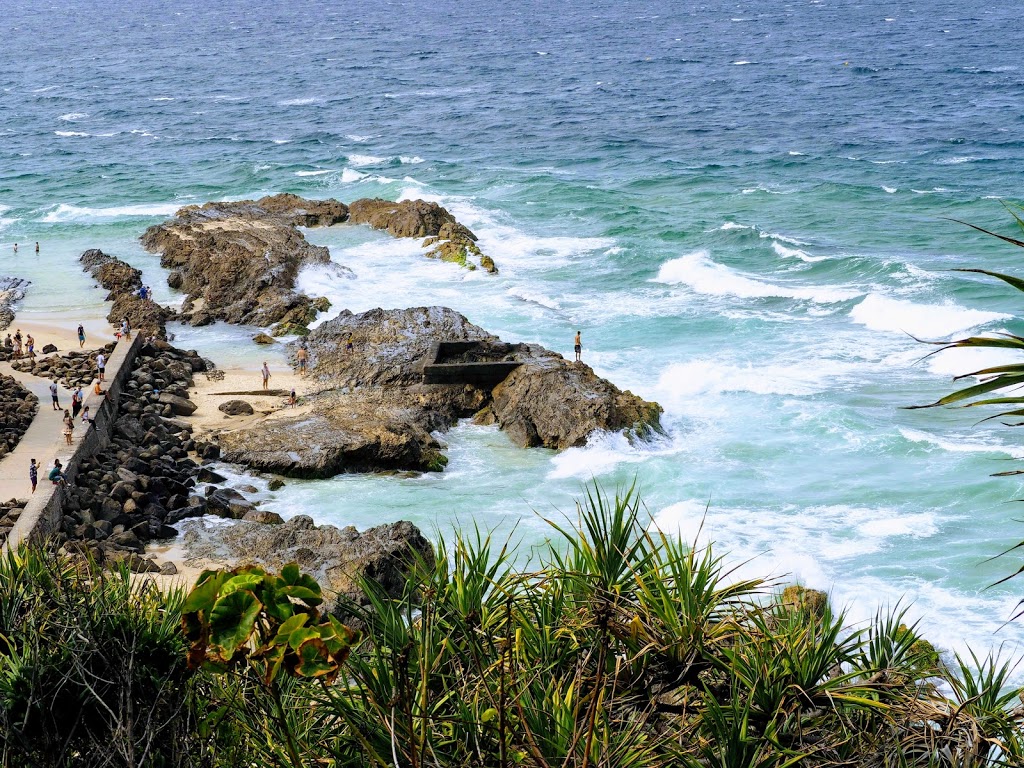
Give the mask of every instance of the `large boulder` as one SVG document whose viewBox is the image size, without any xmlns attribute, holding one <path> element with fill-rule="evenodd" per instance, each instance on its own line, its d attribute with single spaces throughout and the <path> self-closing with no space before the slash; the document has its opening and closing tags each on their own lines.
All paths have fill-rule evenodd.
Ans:
<svg viewBox="0 0 1024 768">
<path fill-rule="evenodd" d="M 328 525 L 316 526 L 310 516 L 298 515 L 279 525 L 242 521 L 227 527 L 208 528 L 201 520 L 185 524 L 182 546 L 189 561 L 255 564 L 277 571 L 292 561 L 314 577 L 329 596 L 341 602 L 332 604 L 331 608 L 340 608 L 348 600 L 366 603 L 366 598 L 358 586 L 360 577 L 368 577 L 380 584 L 388 595 L 399 597 L 405 589 L 410 571 L 417 559 L 432 565 L 435 556 L 432 546 L 413 523 L 403 521 L 382 525 L 359 532 L 352 526 L 341 529 Z"/>
<path fill-rule="evenodd" d="M 341 473 L 398 470 L 441 471 L 447 461 L 431 431 L 442 426 L 431 419 L 431 413 L 406 398 L 404 393 L 373 388 L 349 393 L 328 393 L 315 398 L 313 412 L 294 413 L 287 409 L 243 429 L 220 432 L 218 437 L 221 459 L 260 471 L 298 478 L 327 478 Z"/>
<path fill-rule="evenodd" d="M 628 391 L 621 391 L 612 383 L 597 376 L 590 367 L 582 363 L 572 363 L 560 358 L 549 357 L 528 360 L 494 388 L 489 413 L 516 444 L 526 447 L 540 446 L 558 449 L 584 445 L 595 430 L 611 431 L 628 430 L 643 437 L 659 425 L 661 407 L 656 403 L 646 401 Z"/>
<path fill-rule="evenodd" d="M 308 264 L 326 264 L 330 262 L 329 249 L 308 243 L 298 226 L 322 226 L 343 222 L 348 216 L 347 207 L 336 200 L 311 201 L 292 195 L 276 195 L 255 201 L 217 202 L 181 208 L 173 219 L 147 229 L 140 240 L 146 249 L 161 254 L 161 264 L 172 271 L 173 284 L 187 294 L 181 313 L 182 319 L 199 326 L 217 320 L 263 326 L 279 323 L 304 326 L 316 318 L 313 299 L 294 291 L 295 279 L 300 268 Z"/>
<path fill-rule="evenodd" d="M 373 228 L 384 230 L 397 237 L 428 238 L 423 246 L 434 246 L 427 256 L 457 263 L 474 270 L 477 265 L 471 258 L 475 256 L 480 266 L 489 272 L 498 272 L 492 258 L 481 253 L 474 233 L 456 220 L 448 210 L 436 203 L 417 199 L 397 202 L 374 198 L 357 200 L 349 206 L 349 222 L 356 224 L 366 224 Z"/>
</svg>

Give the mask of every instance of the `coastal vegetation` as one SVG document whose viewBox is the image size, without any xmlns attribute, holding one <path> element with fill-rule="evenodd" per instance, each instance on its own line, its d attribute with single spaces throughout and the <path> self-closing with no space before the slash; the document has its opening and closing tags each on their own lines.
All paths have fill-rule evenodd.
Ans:
<svg viewBox="0 0 1024 768">
<path fill-rule="evenodd" d="M 572 519 L 552 520 L 550 541 L 528 557 L 475 528 L 438 543 L 437 557 L 416 562 L 402 594 L 390 598 L 370 577 L 361 579 L 364 598 L 346 600 L 329 616 L 317 583 L 291 565 L 278 574 L 251 567 L 204 573 L 191 591 L 159 592 L 121 567 L 107 573 L 75 565 L 42 550 L 22 550 L 0 563 L 0 707 L 3 765 L 312 766 L 719 766 L 723 768 L 806 766 L 1017 766 L 1024 758 L 1023 707 L 1007 681 L 1014 665 L 996 656 L 940 659 L 899 605 L 883 607 L 867 625 L 853 624 L 820 593 L 744 576 L 708 546 L 693 547 L 653 528 L 635 488 L 610 496 L 595 487 L 588 489 Z"/>
</svg>

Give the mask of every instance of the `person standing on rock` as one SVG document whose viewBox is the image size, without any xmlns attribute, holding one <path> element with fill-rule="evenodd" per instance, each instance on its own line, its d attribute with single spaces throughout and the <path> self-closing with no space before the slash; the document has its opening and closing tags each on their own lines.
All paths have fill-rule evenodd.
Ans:
<svg viewBox="0 0 1024 768">
<path fill-rule="evenodd" d="M 96 359 L 96 363 L 98 371 L 98 378 L 99 382 L 103 382 L 105 379 L 105 367 L 106 359 L 102 352 L 97 355 Z"/>
<path fill-rule="evenodd" d="M 305 376 L 307 371 L 308 351 L 304 345 L 299 348 L 296 354 L 297 361 L 300 375 Z"/>
<path fill-rule="evenodd" d="M 347 338 L 346 345 L 345 349 L 347 353 L 351 354 L 354 349 L 354 336 L 350 332 Z"/>
<path fill-rule="evenodd" d="M 82 324 L 79 324 L 77 329 L 78 339 L 80 344 L 80 348 L 84 347 L 86 337 L 84 328 Z"/>
<path fill-rule="evenodd" d="M 58 387 L 55 381 L 50 383 L 49 388 L 51 394 L 53 410 L 60 411 L 60 407 L 58 399 Z"/>
<path fill-rule="evenodd" d="M 38 466 L 34 458 L 30 460 L 29 473 L 29 477 L 32 488 L 32 493 L 35 493 L 38 479 Z"/>
<path fill-rule="evenodd" d="M 27 355 L 30 359 L 35 358 L 34 347 L 35 340 L 31 334 L 27 334 L 25 342 L 26 346 Z"/>
<path fill-rule="evenodd" d="M 581 340 L 581 331 L 577 330 L 574 342 L 575 361 L 580 362 L 581 360 L 582 345 Z"/>
<path fill-rule="evenodd" d="M 76 419 L 81 408 L 84 397 L 80 386 L 72 393 L 72 417 Z"/>
<path fill-rule="evenodd" d="M 266 361 L 264 361 L 261 371 L 262 377 L 263 390 L 268 390 L 268 386 L 271 375 L 268 365 Z"/>
</svg>

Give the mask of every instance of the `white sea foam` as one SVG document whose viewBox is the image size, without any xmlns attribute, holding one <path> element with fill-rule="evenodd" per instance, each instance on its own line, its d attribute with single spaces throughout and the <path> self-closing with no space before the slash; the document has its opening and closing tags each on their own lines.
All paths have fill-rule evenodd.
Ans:
<svg viewBox="0 0 1024 768">
<path fill-rule="evenodd" d="M 943 159 L 936 161 L 936 164 L 941 165 L 956 165 L 966 163 L 974 162 L 980 159 L 980 158 L 973 156 L 957 156 L 951 158 Z"/>
<path fill-rule="evenodd" d="M 150 98 L 150 101 L 157 102 L 168 102 L 175 101 L 174 97 L 161 96 L 163 97 L 154 97 Z"/>
<path fill-rule="evenodd" d="M 370 140 L 376 136 L 369 135 L 346 134 L 345 138 L 357 143 L 364 143 Z"/>
<path fill-rule="evenodd" d="M 920 338 L 936 339 L 1010 317 L 1004 314 L 964 308 L 951 303 L 929 305 L 916 303 L 871 293 L 850 310 L 850 318 L 872 330 L 907 333 Z"/>
<path fill-rule="evenodd" d="M 353 183 L 367 177 L 367 174 L 348 168 L 343 170 L 340 181 L 343 183 Z"/>
<path fill-rule="evenodd" d="M 69 131 L 54 131 L 54 134 L 59 137 L 87 137 L 91 134 L 85 132 Z"/>
<path fill-rule="evenodd" d="M 277 104 L 281 106 L 304 106 L 314 104 L 320 102 L 321 99 L 314 97 L 303 97 L 299 98 L 295 98 L 281 101 Z"/>
<path fill-rule="evenodd" d="M 353 154 L 348 156 L 348 162 L 357 167 L 360 167 L 379 164 L 386 162 L 387 158 L 358 154 Z"/>
<path fill-rule="evenodd" d="M 772 242 L 773 249 L 780 257 L 787 258 L 796 258 L 802 261 L 811 263 L 826 260 L 827 256 L 813 256 L 800 249 L 792 248 L 788 248 L 777 242 Z"/>
<path fill-rule="evenodd" d="M 958 348 L 943 351 L 928 357 L 926 361 L 929 372 L 945 376 L 958 376 L 993 367 L 1021 362 L 1021 357 L 1012 350 L 993 348 Z"/>
<path fill-rule="evenodd" d="M 761 281 L 713 261 L 708 251 L 700 250 L 662 264 L 655 282 L 685 285 L 698 293 L 721 296 L 735 296 L 741 298 L 788 298 L 825 303 L 841 302 L 862 295 L 859 291 L 831 286 L 813 287 L 783 286 Z"/>
<path fill-rule="evenodd" d="M 519 288 L 511 288 L 506 292 L 509 296 L 522 301 L 536 304 L 549 309 L 557 310 L 561 308 L 559 302 L 539 292 L 529 291 Z"/>
<path fill-rule="evenodd" d="M 719 227 L 719 231 L 744 230 L 753 229 L 754 227 L 750 225 L 746 225 L 740 224 L 733 222 L 726 222 Z"/>
<path fill-rule="evenodd" d="M 332 173 L 333 171 L 330 169 L 322 169 L 318 170 L 313 170 L 297 171 L 294 175 L 299 177 L 303 177 L 318 176 Z"/>
<path fill-rule="evenodd" d="M 733 65 L 741 66 L 744 65 L 748 65 L 752 64 L 752 62 L 747 60 L 739 60 L 733 62 L 732 61 Z"/>
<path fill-rule="evenodd" d="M 805 153 L 804 153 L 797 151 L 790 151 L 787 153 L 791 156 L 805 156 Z"/>
<path fill-rule="evenodd" d="M 182 203 L 161 203 L 157 204 L 141 204 L 98 208 L 61 204 L 57 206 L 38 221 L 45 223 L 87 223 L 103 221 L 108 221 L 112 219 L 132 217 L 136 218 L 173 215 L 181 207 Z"/>
<path fill-rule="evenodd" d="M 59 116 L 58 120 L 71 122 L 79 120 L 90 116 L 86 113 L 76 112 L 71 112 Z"/>
<path fill-rule="evenodd" d="M 400 156 L 399 159 L 402 164 L 419 164 L 425 162 L 423 158 L 416 156 Z"/>
<path fill-rule="evenodd" d="M 659 401 L 670 411 L 680 411 L 697 395 L 715 395 L 727 393 L 745 392 L 761 395 L 779 395 L 806 396 L 826 391 L 835 380 L 857 374 L 858 364 L 827 359 L 803 360 L 793 364 L 734 363 L 715 360 L 701 359 L 671 364 L 661 372 L 656 386 Z"/>
<path fill-rule="evenodd" d="M 948 439 L 921 431 L 908 428 L 901 427 L 897 429 L 906 440 L 917 443 L 922 443 L 937 447 L 945 451 L 955 453 L 996 453 L 1012 455 L 1012 451 L 1002 446 L 983 442 L 976 439 Z"/>
<path fill-rule="evenodd" d="M 570 448 L 552 457 L 551 462 L 552 468 L 547 476 L 549 480 L 574 478 L 585 480 L 609 473 L 621 465 L 641 463 L 657 456 L 673 455 L 683 449 L 681 443 L 667 439 L 649 443 L 631 443 L 622 432 L 600 432 L 592 434 L 584 447 Z"/>
<path fill-rule="evenodd" d="M 288 139 L 273 139 L 272 142 L 276 145 L 281 145 L 291 143 L 292 140 Z"/>
<path fill-rule="evenodd" d="M 886 186 L 882 186 L 883 191 L 884 191 L 889 194 L 894 194 L 899 190 L 895 187 Z"/>
</svg>

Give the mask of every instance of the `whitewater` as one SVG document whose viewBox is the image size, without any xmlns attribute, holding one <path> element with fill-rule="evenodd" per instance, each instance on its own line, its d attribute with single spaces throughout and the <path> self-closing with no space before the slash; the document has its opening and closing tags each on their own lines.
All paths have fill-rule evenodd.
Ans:
<svg viewBox="0 0 1024 768">
<path fill-rule="evenodd" d="M 879 4 L 752 4 L 738 24 L 736 7 L 715 1 L 683 12 L 649 1 L 459 5 L 462 24 L 452 25 L 443 8 L 411 2 L 335 8 L 299 3 L 279 7 L 142 1 L 103 14 L 101 4 L 83 0 L 73 22 L 59 10 L 17 0 L 4 4 L 12 23 L 0 83 L 0 275 L 32 280 L 18 317 L 101 324 L 103 295 L 76 265 L 81 251 L 97 246 L 142 268 L 159 301 L 181 302 L 137 236 L 184 205 L 289 191 L 309 197 L 421 199 L 439 201 L 475 232 L 501 270 L 496 277 L 424 258 L 418 243 L 351 226 L 306 233 L 350 271 L 315 267 L 300 274 L 300 288 L 350 310 L 444 304 L 509 341 L 535 342 L 570 355 L 575 330 L 582 330 L 585 362 L 619 386 L 663 404 L 665 434 L 642 443 L 607 434 L 563 453 L 515 448 L 496 428 L 463 424 L 443 436 L 450 462 L 444 474 L 344 476 L 327 481 L 290 481 L 281 491 L 235 471 L 275 511 L 358 528 L 405 518 L 438 535 L 471 524 L 531 543 L 549 535 L 543 517 L 571 513 L 584 483 L 640 487 L 654 526 L 692 541 L 710 542 L 744 573 L 826 589 L 857 620 L 904 599 L 928 636 L 946 651 L 1023 651 L 1024 624 L 1005 624 L 1024 591 L 1024 580 L 988 586 L 1019 567 L 1014 557 L 989 559 L 1024 538 L 1016 478 L 990 478 L 1020 455 L 1015 431 L 956 410 L 902 410 L 950 391 L 952 376 L 1006 360 L 1006 354 L 953 352 L 931 358 L 920 342 L 982 332 L 1022 332 L 1020 295 L 1008 286 L 949 271 L 960 266 L 1019 272 L 1020 252 L 949 220 L 1011 230 L 999 200 L 1020 200 L 1022 69 L 1006 34 L 1014 11 L 973 0 Z M 176 329 L 178 342 L 228 366 L 257 368 L 264 353 L 249 341 L 256 329 L 220 325 Z"/>
</svg>

